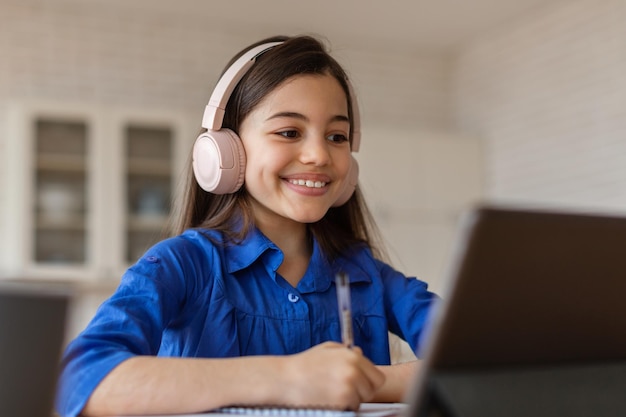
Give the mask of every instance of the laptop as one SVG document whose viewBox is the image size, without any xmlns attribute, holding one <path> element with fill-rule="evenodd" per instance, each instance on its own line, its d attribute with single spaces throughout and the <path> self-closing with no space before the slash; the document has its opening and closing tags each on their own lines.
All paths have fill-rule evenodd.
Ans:
<svg viewBox="0 0 626 417">
<path fill-rule="evenodd" d="M 64 342 L 68 308 L 72 293 L 66 285 L 26 281 L 0 281 L 0 416 L 23 417 L 49 417 L 53 415 L 53 404 L 62 346 Z"/>
<path fill-rule="evenodd" d="M 626 216 L 482 206 L 466 215 L 452 260 L 441 302 L 433 308 L 430 324 L 421 351 L 422 369 L 407 399 L 409 417 L 439 416 L 470 417 L 616 416 L 626 414 Z"/>
</svg>

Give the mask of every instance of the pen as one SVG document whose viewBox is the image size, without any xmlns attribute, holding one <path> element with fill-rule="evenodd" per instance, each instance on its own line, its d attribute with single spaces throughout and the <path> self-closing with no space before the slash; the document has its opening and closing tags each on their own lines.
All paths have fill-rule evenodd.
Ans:
<svg viewBox="0 0 626 417">
<path fill-rule="evenodd" d="M 336 284 L 338 307 L 340 317 L 341 335 L 343 344 L 350 348 L 354 347 L 352 324 L 351 309 L 350 286 L 348 275 L 344 272 L 339 272 L 336 276 Z"/>
</svg>

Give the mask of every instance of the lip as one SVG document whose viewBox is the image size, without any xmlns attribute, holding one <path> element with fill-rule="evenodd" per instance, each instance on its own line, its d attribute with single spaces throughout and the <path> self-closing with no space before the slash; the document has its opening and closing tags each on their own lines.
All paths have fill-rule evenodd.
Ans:
<svg viewBox="0 0 626 417">
<path fill-rule="evenodd" d="M 331 179 L 328 175 L 315 173 L 302 173 L 300 174 L 293 174 L 281 177 L 282 180 L 286 187 L 300 195 L 310 197 L 317 197 L 325 195 L 329 190 L 329 184 L 331 183 Z M 308 187 L 291 183 L 292 180 L 301 180 L 318 182 L 317 181 L 325 183 L 323 187 L 318 188 L 312 187 Z"/>
<path fill-rule="evenodd" d="M 317 197 L 325 195 L 329 191 L 328 183 L 323 187 L 319 188 L 309 187 L 298 185 L 292 183 L 287 180 L 282 180 L 286 187 L 300 195 L 310 197 Z"/>
</svg>

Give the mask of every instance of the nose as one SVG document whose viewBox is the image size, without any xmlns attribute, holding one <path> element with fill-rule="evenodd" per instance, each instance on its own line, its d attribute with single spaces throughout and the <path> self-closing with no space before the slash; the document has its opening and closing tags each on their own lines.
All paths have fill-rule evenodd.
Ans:
<svg viewBox="0 0 626 417">
<path fill-rule="evenodd" d="M 317 135 L 302 142 L 302 146 L 300 154 L 300 159 L 303 164 L 312 164 L 316 166 L 323 166 L 328 164 L 331 159 L 329 145 L 325 137 L 321 137 Z"/>
</svg>

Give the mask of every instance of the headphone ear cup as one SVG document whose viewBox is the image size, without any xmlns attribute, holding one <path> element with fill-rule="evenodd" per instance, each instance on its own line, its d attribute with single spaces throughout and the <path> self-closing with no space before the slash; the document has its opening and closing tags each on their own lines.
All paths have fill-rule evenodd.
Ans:
<svg viewBox="0 0 626 417">
<path fill-rule="evenodd" d="M 358 183 L 359 168 L 357 160 L 351 155 L 351 164 L 346 178 L 346 182 L 343 191 L 340 196 L 333 205 L 333 207 L 337 207 L 341 206 L 347 202 L 350 198 L 354 192 Z"/>
<path fill-rule="evenodd" d="M 193 149 L 192 162 L 195 179 L 203 190 L 216 194 L 227 194 L 236 192 L 243 185 L 246 161 L 246 157 L 242 142 L 236 133 L 229 129 L 222 129 L 218 131 L 208 131 L 200 135 L 196 140 Z"/>
</svg>

